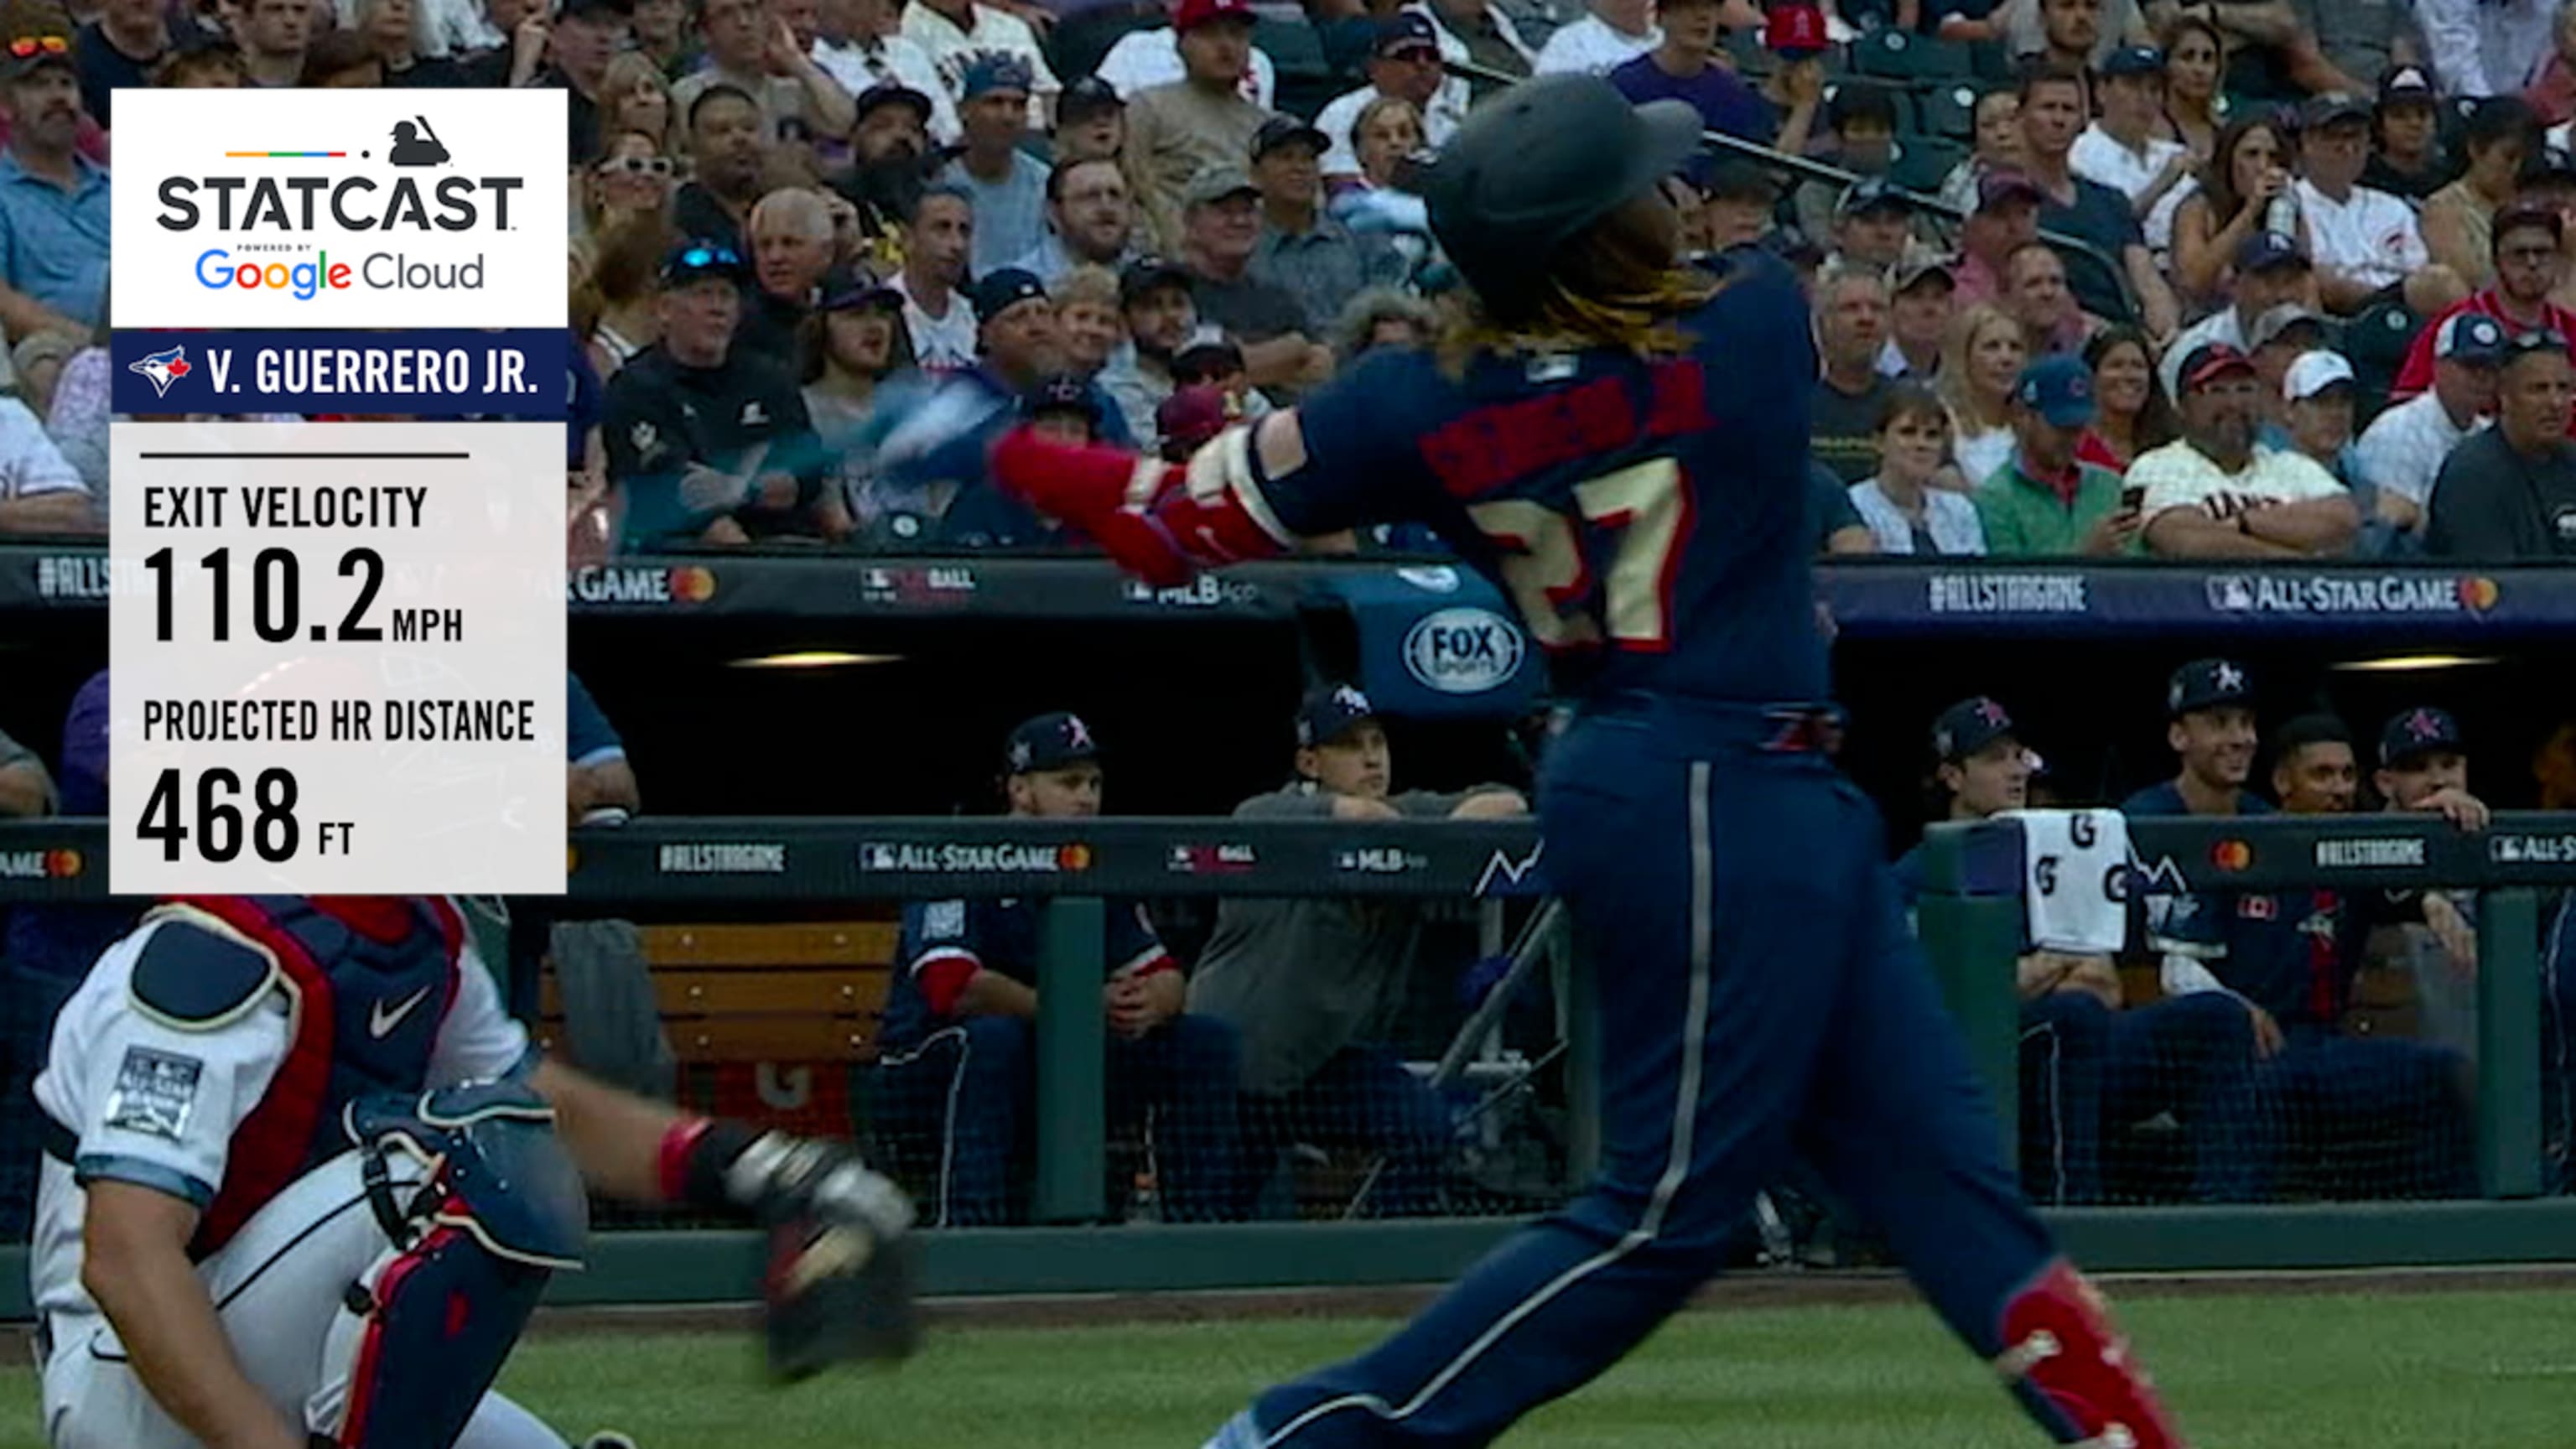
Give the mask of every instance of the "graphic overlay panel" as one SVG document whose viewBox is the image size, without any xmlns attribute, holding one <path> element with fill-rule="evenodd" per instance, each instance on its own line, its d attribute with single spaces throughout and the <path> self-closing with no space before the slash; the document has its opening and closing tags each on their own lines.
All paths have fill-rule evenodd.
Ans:
<svg viewBox="0 0 2576 1449">
<path fill-rule="evenodd" d="M 136 90 L 119 97 L 117 166 L 112 171 L 112 322 L 118 328 L 562 327 L 566 317 L 567 124 L 564 92 L 536 88 L 494 91 L 396 90 Z"/>
<path fill-rule="evenodd" d="M 564 888 L 565 616 L 557 495 L 564 431 L 555 423 L 118 423 L 112 429 L 110 641 L 114 686 L 110 784 L 110 884 L 118 893 L 557 894 Z"/>
</svg>

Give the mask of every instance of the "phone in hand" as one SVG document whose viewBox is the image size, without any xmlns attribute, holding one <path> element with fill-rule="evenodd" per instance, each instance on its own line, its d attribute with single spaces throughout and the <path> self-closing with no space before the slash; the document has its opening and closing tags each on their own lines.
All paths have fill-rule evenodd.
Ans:
<svg viewBox="0 0 2576 1449">
<path fill-rule="evenodd" d="M 2147 490 L 2144 485 L 2127 485 L 2122 488 L 2120 495 L 2120 507 L 2122 511 L 2135 513 L 2142 510 Z"/>
</svg>

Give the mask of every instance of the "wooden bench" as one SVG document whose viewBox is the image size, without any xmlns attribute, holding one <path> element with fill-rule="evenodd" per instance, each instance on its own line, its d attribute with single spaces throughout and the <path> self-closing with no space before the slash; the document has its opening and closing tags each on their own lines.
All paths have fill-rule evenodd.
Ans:
<svg viewBox="0 0 2576 1449">
<path fill-rule="evenodd" d="M 682 1067 L 734 1064 L 860 1064 L 873 1060 L 899 932 L 892 920 L 774 925 L 662 925 L 642 927 L 645 950 L 666 1030 Z M 551 970 L 544 983 L 543 1016 L 551 1036 L 560 1028 L 562 1006 Z"/>
</svg>

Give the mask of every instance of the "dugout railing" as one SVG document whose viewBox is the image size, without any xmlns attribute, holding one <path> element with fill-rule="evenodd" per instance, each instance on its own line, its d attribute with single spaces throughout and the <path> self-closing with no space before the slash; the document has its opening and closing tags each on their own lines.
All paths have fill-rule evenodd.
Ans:
<svg viewBox="0 0 2576 1449">
<path fill-rule="evenodd" d="M 1043 900 L 1040 1000 L 1084 1003 L 1080 1011 L 1042 1011 L 1037 1050 L 1038 1150 L 1031 1226 L 927 1233 L 927 1283 L 936 1294 L 1071 1293 L 1411 1283 L 1448 1277 L 1512 1229 L 1508 1219 L 1104 1226 L 1104 1047 L 1095 1007 L 1104 898 L 1206 896 L 1534 898 L 1543 892 L 1544 860 L 1528 825 L 1260 823 L 1188 818 L 1089 821 L 669 819 L 574 835 L 565 914 L 738 913 L 773 907 L 998 894 Z M 2424 817 L 2133 821 L 2139 888 L 2152 892 L 2465 887 L 2481 890 L 2477 1118 L 2480 1200 L 2059 1209 L 2048 1214 L 2078 1255 L 2106 1269 L 2158 1270 L 2499 1264 L 2576 1260 L 2576 1199 L 2544 1197 L 2540 1109 L 2541 910 L 2576 878 L 2576 815 L 2506 814 L 2475 835 Z M 2022 934 L 2018 829 L 1991 824 L 1936 829 L 1919 920 L 1926 947 L 1987 1079 L 2009 1107 L 2016 1073 L 2012 970 Z M 756 1240 L 741 1232 L 638 1230 L 601 1233 L 590 1271 L 560 1281 L 557 1298 L 582 1303 L 714 1303 L 750 1297 L 758 1269 Z M 102 897 L 107 838 L 103 822 L 61 820 L 0 826 L 0 904 Z M 1562 989 L 1569 1107 L 1584 1122 L 1597 1058 L 1582 964 L 1570 954 Z M 0 1317 L 24 1313 L 22 1249 L 0 1251 Z M 1573 1132 L 1576 1173 L 1589 1164 L 1593 1137 Z"/>
</svg>

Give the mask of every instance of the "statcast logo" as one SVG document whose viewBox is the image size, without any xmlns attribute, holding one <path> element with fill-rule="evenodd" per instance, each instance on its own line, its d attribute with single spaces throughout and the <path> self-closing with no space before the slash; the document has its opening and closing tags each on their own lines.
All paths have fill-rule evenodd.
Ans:
<svg viewBox="0 0 2576 1449">
<path fill-rule="evenodd" d="M 326 248 L 298 260 L 258 257 L 257 251 L 277 252 L 282 240 L 321 231 L 420 237 L 514 230 L 510 204 L 525 182 L 519 177 L 415 176 L 404 172 L 446 168 L 451 159 L 425 116 L 396 123 L 382 162 L 396 169 L 394 176 L 221 174 L 166 177 L 158 186 L 159 228 L 184 235 L 203 228 L 239 239 L 236 246 L 210 246 L 194 259 L 194 280 L 207 290 L 278 291 L 304 301 L 347 290 L 481 290 L 485 284 L 482 258 L 431 263 L 388 250 L 335 260 Z M 223 153 L 228 160 L 349 158 L 347 150 L 236 150 Z M 361 149 L 355 159 L 374 161 L 373 150 Z"/>
</svg>

